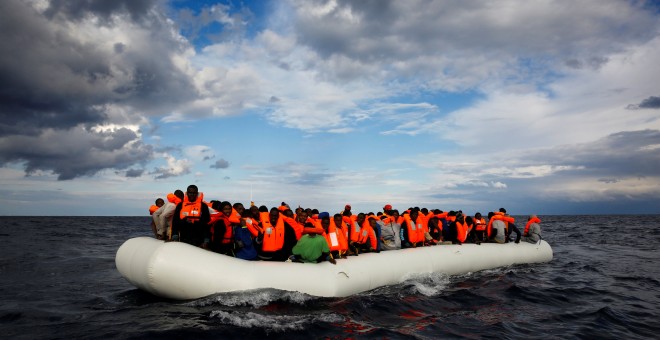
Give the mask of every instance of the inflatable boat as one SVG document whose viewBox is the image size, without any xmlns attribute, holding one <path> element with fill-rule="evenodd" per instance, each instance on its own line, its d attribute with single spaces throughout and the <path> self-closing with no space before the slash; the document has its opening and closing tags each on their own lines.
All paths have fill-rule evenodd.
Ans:
<svg viewBox="0 0 660 340">
<path fill-rule="evenodd" d="M 148 237 L 138 237 L 127 240 L 118 250 L 116 256 L 116 267 L 123 277 L 136 287 L 158 296 L 179 300 L 195 299 L 218 293 L 268 288 L 299 292 L 322 297 L 344 297 L 384 286 L 397 284 L 416 276 L 432 273 L 443 273 L 449 275 L 461 274 L 517 264 L 550 262 L 554 256 L 550 245 L 544 241 L 534 244 L 529 243 L 440 245 L 416 248 L 362 254 L 338 260 L 336 265 L 326 262 L 315 264 L 311 263 L 247 261 L 215 253 L 183 243 L 163 241 Z"/>
</svg>

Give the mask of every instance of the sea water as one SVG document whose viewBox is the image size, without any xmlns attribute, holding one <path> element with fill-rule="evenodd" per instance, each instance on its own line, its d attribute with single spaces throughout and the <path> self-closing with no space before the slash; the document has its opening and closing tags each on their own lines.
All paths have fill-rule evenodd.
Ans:
<svg viewBox="0 0 660 340">
<path fill-rule="evenodd" d="M 660 215 L 625 216 L 542 216 L 543 238 L 553 246 L 554 258 L 550 263 L 511 266 L 456 276 L 428 275 L 346 298 L 318 298 L 299 293 L 267 289 L 240 293 L 220 294 L 190 301 L 173 301 L 155 297 L 132 286 L 116 271 L 114 259 L 116 251 L 127 238 L 150 235 L 149 217 L 0 217 L 0 338 L 13 339 L 80 338 L 262 338 L 388 338 L 392 339 L 423 338 L 558 338 L 660 339 Z"/>
</svg>

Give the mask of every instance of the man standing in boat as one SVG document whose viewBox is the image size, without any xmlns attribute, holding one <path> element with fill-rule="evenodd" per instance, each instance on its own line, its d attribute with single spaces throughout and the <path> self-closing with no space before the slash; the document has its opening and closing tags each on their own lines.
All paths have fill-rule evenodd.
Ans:
<svg viewBox="0 0 660 340">
<path fill-rule="evenodd" d="M 184 242 L 196 246 L 202 247 L 206 249 L 210 240 L 210 213 L 207 205 L 203 203 L 203 194 L 198 192 L 198 188 L 194 185 L 190 185 L 187 189 L 186 193 L 182 202 L 178 204 L 174 213 L 172 224 L 172 240 Z"/>
</svg>

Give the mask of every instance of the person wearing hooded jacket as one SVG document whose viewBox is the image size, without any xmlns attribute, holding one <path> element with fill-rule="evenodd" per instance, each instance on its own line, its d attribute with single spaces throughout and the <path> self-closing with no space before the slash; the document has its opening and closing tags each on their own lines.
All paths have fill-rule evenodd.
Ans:
<svg viewBox="0 0 660 340">
<path fill-rule="evenodd" d="M 167 202 L 152 214 L 152 218 L 157 230 L 157 239 L 171 240 L 171 228 L 174 212 L 177 206 L 184 198 L 184 193 L 180 190 L 176 189 L 174 192 L 167 195 Z"/>
</svg>

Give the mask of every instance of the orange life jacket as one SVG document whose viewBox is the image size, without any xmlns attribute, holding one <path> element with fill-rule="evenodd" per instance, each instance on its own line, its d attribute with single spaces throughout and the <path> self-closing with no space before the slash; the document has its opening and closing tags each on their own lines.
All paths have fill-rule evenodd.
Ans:
<svg viewBox="0 0 660 340">
<path fill-rule="evenodd" d="M 344 216 L 343 221 L 348 224 L 348 240 L 350 240 L 350 242 L 357 242 L 361 231 L 361 227 L 357 221 L 352 219 L 352 218 Z"/>
<path fill-rule="evenodd" d="M 487 227 L 487 222 L 486 224 L 485 218 L 481 217 L 483 218 L 479 219 L 474 218 L 475 225 L 476 231 L 485 231 Z"/>
<path fill-rule="evenodd" d="M 361 244 L 365 244 L 369 241 L 372 249 L 377 249 L 377 241 L 376 237 L 375 232 L 369 223 L 369 218 L 375 218 L 375 216 L 368 216 L 363 223 L 361 229 L 360 227 L 359 232 L 357 235 L 357 243 Z"/>
<path fill-rule="evenodd" d="M 218 221 L 223 221 L 226 227 L 223 236 L 222 234 L 222 239 L 221 243 L 226 244 L 230 244 L 233 240 L 233 225 L 240 225 L 241 221 L 240 215 L 233 207 L 230 216 L 223 215 L 225 214 L 221 212 L 218 215 Z M 215 236 L 214 233 L 215 231 L 213 226 L 211 229 L 212 235 L 212 240 Z"/>
<path fill-rule="evenodd" d="M 161 207 L 159 207 L 155 205 L 151 205 L 149 209 L 150 216 L 151 214 L 152 216 L 154 212 L 160 208 Z"/>
<path fill-rule="evenodd" d="M 337 227 L 334 221 L 334 219 L 330 219 L 330 224 L 328 228 L 328 231 L 323 234 L 330 249 L 330 251 L 345 251 L 349 248 L 344 235 L 343 229 Z"/>
<path fill-rule="evenodd" d="M 263 231 L 264 229 L 264 234 L 262 247 L 262 251 L 267 252 L 273 252 L 282 249 L 284 242 L 285 227 L 283 218 L 279 216 L 275 226 L 274 227 L 270 221 L 269 212 L 261 212 L 260 215 Z"/>
<path fill-rule="evenodd" d="M 506 216 L 502 213 L 497 213 L 491 217 L 489 220 L 487 228 L 486 227 L 487 233 L 487 237 L 491 239 L 492 231 L 492 225 L 493 221 L 498 220 L 500 220 L 504 222 L 507 226 L 508 228 L 508 222 L 512 223 L 516 220 L 512 217 L 508 216 Z"/>
<path fill-rule="evenodd" d="M 176 205 L 178 205 L 181 201 L 181 199 L 172 193 L 168 193 L 167 198 L 168 201 Z"/>
<path fill-rule="evenodd" d="M 193 202 L 190 202 L 186 194 L 182 203 L 182 208 L 180 212 L 180 216 L 181 220 L 196 221 L 200 219 L 203 199 L 203 193 L 199 192 L 197 199 Z"/>
<path fill-rule="evenodd" d="M 525 227 L 523 235 L 526 236 L 528 236 L 529 231 L 531 224 L 536 223 L 541 223 L 541 220 L 537 217 L 533 217 L 535 218 L 530 219 L 527 223 Z"/>
<path fill-rule="evenodd" d="M 466 241 L 469 231 L 468 225 L 466 223 L 462 223 L 458 221 L 455 222 L 457 235 L 456 237 L 458 241 L 462 243 Z"/>
<path fill-rule="evenodd" d="M 263 231 L 259 225 L 258 221 L 252 218 L 249 217 L 244 219 L 245 221 L 246 226 L 250 232 L 252 236 L 253 237 L 257 237 L 259 233 Z"/>
<path fill-rule="evenodd" d="M 295 233 L 296 239 L 299 240 L 302 236 L 305 228 L 304 225 L 299 222 L 294 218 L 289 217 L 282 214 L 280 214 L 280 217 L 292 227 Z"/>
<path fill-rule="evenodd" d="M 409 214 L 405 214 L 404 219 L 406 223 L 407 232 L 408 236 L 408 240 L 411 244 L 415 244 L 424 241 L 424 233 L 423 218 L 418 217 L 416 221 L 412 221 L 412 220 Z"/>
</svg>

